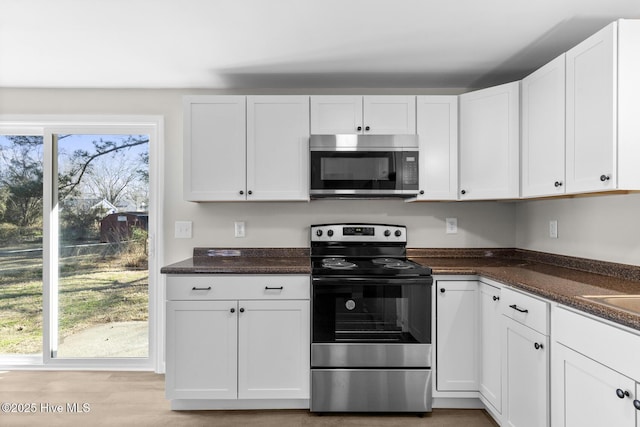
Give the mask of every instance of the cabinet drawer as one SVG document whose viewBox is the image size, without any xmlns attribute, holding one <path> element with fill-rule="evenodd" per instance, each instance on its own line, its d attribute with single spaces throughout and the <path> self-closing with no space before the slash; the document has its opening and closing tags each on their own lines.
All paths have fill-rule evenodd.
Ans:
<svg viewBox="0 0 640 427">
<path fill-rule="evenodd" d="M 166 300 L 237 300 L 244 299 L 249 300 L 254 299 L 258 300 L 273 299 L 310 299 L 310 277 L 305 275 L 176 275 L 167 276 Z"/>
<path fill-rule="evenodd" d="M 549 335 L 549 304 L 546 302 L 522 293 L 513 290 L 508 288 L 503 288 L 501 293 L 502 309 L 502 314 L 545 335 Z"/>
</svg>

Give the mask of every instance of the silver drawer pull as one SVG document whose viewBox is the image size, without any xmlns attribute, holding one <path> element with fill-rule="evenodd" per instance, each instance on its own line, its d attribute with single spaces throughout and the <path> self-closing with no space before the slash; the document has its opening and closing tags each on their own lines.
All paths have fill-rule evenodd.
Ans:
<svg viewBox="0 0 640 427">
<path fill-rule="evenodd" d="M 201 287 L 195 287 L 195 286 L 191 289 L 194 291 L 207 291 L 212 289 L 212 287 L 211 286 L 204 288 L 205 287 L 199 288 Z"/>
<path fill-rule="evenodd" d="M 277 287 L 273 287 L 265 286 L 265 290 L 283 290 L 283 286 Z"/>
<path fill-rule="evenodd" d="M 524 313 L 528 313 L 528 310 L 526 309 L 522 309 L 518 307 L 514 304 L 515 305 L 510 305 L 509 307 L 519 312 Z"/>
</svg>

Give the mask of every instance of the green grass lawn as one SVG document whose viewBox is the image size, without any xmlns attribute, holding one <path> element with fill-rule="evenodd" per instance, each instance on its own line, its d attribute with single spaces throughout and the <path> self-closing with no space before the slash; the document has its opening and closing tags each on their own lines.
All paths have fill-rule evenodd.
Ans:
<svg viewBox="0 0 640 427">
<path fill-rule="evenodd" d="M 94 325 L 124 321 L 146 321 L 148 317 L 148 270 L 124 268 L 118 256 L 104 258 L 94 254 L 63 258 L 60 263 L 59 304 L 59 339 L 63 340 L 67 336 Z M 21 255 L 0 257 L 0 354 L 40 354 L 42 350 L 42 258 Z"/>
</svg>

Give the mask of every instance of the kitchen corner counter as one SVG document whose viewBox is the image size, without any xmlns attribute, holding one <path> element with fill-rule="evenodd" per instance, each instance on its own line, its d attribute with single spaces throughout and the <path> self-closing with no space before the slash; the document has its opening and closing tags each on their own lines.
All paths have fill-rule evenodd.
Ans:
<svg viewBox="0 0 640 427">
<path fill-rule="evenodd" d="M 529 251 L 513 250 L 509 253 L 476 254 L 470 257 L 458 256 L 429 256 L 420 249 L 409 255 L 413 261 L 431 267 L 434 275 L 478 275 L 530 293 L 577 309 L 640 331 L 640 314 L 605 305 L 583 298 L 584 295 L 631 295 L 640 294 L 640 282 L 637 278 L 640 273 L 640 267 L 580 259 L 571 257 L 557 256 Z M 591 272 L 575 268 L 593 269 Z M 539 259 L 544 256 L 544 260 Z"/>
<path fill-rule="evenodd" d="M 311 273 L 309 250 L 304 248 L 232 248 L 228 249 L 210 248 L 194 248 L 194 257 L 163 267 L 160 272 L 164 274 L 302 274 L 307 275 Z"/>
</svg>

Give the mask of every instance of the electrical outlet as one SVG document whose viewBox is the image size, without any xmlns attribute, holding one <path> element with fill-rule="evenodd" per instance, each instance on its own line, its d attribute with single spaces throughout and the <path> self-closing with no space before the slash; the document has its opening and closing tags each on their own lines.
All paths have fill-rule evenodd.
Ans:
<svg viewBox="0 0 640 427">
<path fill-rule="evenodd" d="M 192 238 L 192 221 L 175 221 L 175 238 L 183 238 L 188 239 Z"/>
<path fill-rule="evenodd" d="M 446 218 L 446 234 L 457 234 L 458 231 L 457 226 L 457 218 Z"/>
<path fill-rule="evenodd" d="M 237 238 L 241 238 L 245 237 L 245 222 L 243 221 L 235 221 L 234 224 L 235 237 Z"/>
<path fill-rule="evenodd" d="M 557 220 L 553 220 L 549 221 L 549 237 L 555 239 L 559 238 L 558 237 L 558 224 Z"/>
</svg>

